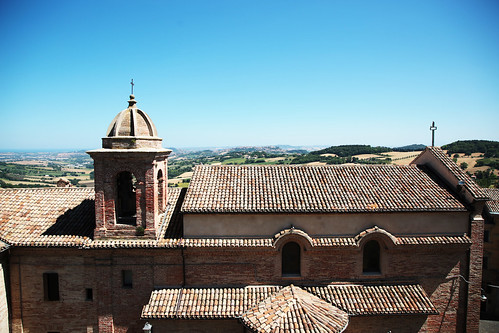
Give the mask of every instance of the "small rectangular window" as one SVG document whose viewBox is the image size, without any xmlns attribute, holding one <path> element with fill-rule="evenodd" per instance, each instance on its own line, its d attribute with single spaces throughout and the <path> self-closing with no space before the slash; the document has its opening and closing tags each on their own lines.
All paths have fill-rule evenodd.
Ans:
<svg viewBox="0 0 499 333">
<path fill-rule="evenodd" d="M 132 271 L 130 270 L 122 270 L 122 287 L 125 288 L 132 288 L 133 286 Z"/>
<path fill-rule="evenodd" d="M 44 300 L 47 301 L 57 301 L 60 299 L 59 296 L 59 284 L 58 273 L 44 273 L 43 275 L 44 291 Z"/>
<path fill-rule="evenodd" d="M 86 301 L 93 301 L 93 289 L 91 288 L 86 288 Z"/>
<path fill-rule="evenodd" d="M 489 230 L 485 230 L 484 233 L 484 242 L 489 242 L 490 232 Z"/>
</svg>

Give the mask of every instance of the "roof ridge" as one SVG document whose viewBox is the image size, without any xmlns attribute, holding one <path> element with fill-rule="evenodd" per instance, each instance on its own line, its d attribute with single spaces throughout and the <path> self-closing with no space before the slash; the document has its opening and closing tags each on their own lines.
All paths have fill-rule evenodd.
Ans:
<svg viewBox="0 0 499 333">
<path fill-rule="evenodd" d="M 51 191 L 56 191 L 60 190 L 60 191 L 64 190 L 68 191 L 76 191 L 74 190 L 82 191 L 86 190 L 87 191 L 94 191 L 94 187 L 59 187 L 53 186 L 55 187 L 36 187 L 16 188 L 0 188 L 0 190 L 5 191 L 48 191 L 53 190 Z"/>
<path fill-rule="evenodd" d="M 241 168 L 245 167 L 246 168 L 373 168 L 377 167 L 390 168 L 390 167 L 397 168 L 415 168 L 415 165 L 409 165 L 403 164 L 399 165 L 395 164 L 367 164 L 356 163 L 352 164 L 326 164 L 322 165 L 300 164 L 273 165 L 254 165 L 250 164 L 228 165 L 229 164 L 224 165 L 202 164 L 196 166 L 196 168 Z"/>
</svg>

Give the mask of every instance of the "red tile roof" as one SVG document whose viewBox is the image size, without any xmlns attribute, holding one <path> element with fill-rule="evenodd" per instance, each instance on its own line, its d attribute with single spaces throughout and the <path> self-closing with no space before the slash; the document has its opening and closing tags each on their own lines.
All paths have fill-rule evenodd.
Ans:
<svg viewBox="0 0 499 333">
<path fill-rule="evenodd" d="M 89 188 L 79 188 L 65 187 L 63 188 L 23 189 L 12 189 L 0 190 L 0 236 L 2 240 L 12 245 L 31 246 L 81 246 L 92 237 L 95 226 L 94 201 L 94 190 Z"/>
<path fill-rule="evenodd" d="M 416 166 L 399 165 L 311 166 L 219 166 L 204 165 L 196 167 L 181 210 L 186 213 L 217 213 L 310 212 L 325 213 L 419 211 L 466 211 L 465 206 L 441 184 Z"/>
<path fill-rule="evenodd" d="M 463 171 L 440 147 L 428 147 L 417 157 L 410 163 L 416 163 L 419 157 L 428 152 L 430 152 L 436 159 L 440 160 L 443 165 L 452 173 L 457 180 L 463 182 L 464 186 L 471 194 L 475 199 L 482 200 L 486 200 L 488 197 L 484 190 L 474 182 L 472 178 Z"/>
<path fill-rule="evenodd" d="M 411 236 L 397 237 L 396 245 L 435 245 L 454 244 L 458 245 L 460 244 L 469 245 L 472 243 L 470 238 L 465 235 L 461 236 Z"/>
<path fill-rule="evenodd" d="M 281 290 L 282 286 L 249 286 L 238 288 L 175 288 L 156 290 L 152 292 L 148 303 L 142 308 L 142 319 L 154 319 L 168 318 L 177 319 L 234 318 L 239 317 L 258 304 Z M 304 290 L 314 295 L 351 315 L 414 314 L 435 314 L 436 310 L 421 285 L 350 285 L 333 285 L 310 287 L 303 287 Z"/>
<path fill-rule="evenodd" d="M 346 311 L 351 315 L 403 314 L 435 314 L 436 310 L 424 290 L 420 285 L 330 285 L 326 287 L 305 287 L 304 289 L 321 298 Z"/>
<path fill-rule="evenodd" d="M 93 231 L 95 227 L 94 204 L 94 194 L 93 189 L 83 188 L 51 188 L 49 189 L 16 189 L 0 190 L 0 240 L 10 245 L 25 247 L 48 247 L 111 248 L 156 248 L 195 247 L 274 247 L 277 239 L 290 231 L 285 230 L 269 238 L 182 238 L 180 217 L 178 213 L 182 200 L 182 190 L 177 188 L 169 188 L 169 207 L 161 220 L 159 239 L 117 239 L 93 240 Z M 396 245 L 423 244 L 471 244 L 468 236 L 442 235 L 440 236 L 404 236 L 394 237 Z M 307 237 L 312 246 L 358 246 L 356 237 L 319 237 L 311 238 L 302 231 L 294 229 L 293 233 L 301 233 Z"/>
<path fill-rule="evenodd" d="M 492 213 L 499 214 L 499 189 L 495 188 L 487 188 L 483 190 L 485 191 L 485 193 L 489 196 L 490 200 L 486 202 L 486 207 L 488 211 L 488 212 Z"/>
<path fill-rule="evenodd" d="M 245 325 L 254 331 L 263 333 L 280 332 L 298 333 L 301 332 L 325 332 L 338 333 L 343 331 L 348 324 L 348 314 L 344 311 L 296 286 L 290 285 L 271 295 L 242 314 L 240 319 Z"/>
<path fill-rule="evenodd" d="M 49 246 L 62 247 L 117 248 L 138 247 L 142 248 L 155 247 L 160 243 L 162 247 L 178 246 L 178 241 L 172 240 L 160 240 L 126 239 L 92 240 L 95 227 L 94 198 L 94 188 L 74 188 L 69 187 L 65 188 L 0 189 L 0 239 L 11 245 L 18 246 L 43 247 Z M 181 189 L 169 188 L 169 201 L 170 205 L 162 219 L 162 223 L 166 226 L 160 229 L 163 237 L 166 233 L 181 193 Z"/>
</svg>

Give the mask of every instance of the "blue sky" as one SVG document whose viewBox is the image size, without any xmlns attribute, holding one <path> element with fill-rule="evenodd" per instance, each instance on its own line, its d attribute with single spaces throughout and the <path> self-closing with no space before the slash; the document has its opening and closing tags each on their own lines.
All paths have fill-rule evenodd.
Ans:
<svg viewBox="0 0 499 333">
<path fill-rule="evenodd" d="M 494 0 L 410 1 L 238 1 L 50 1 L 2 0 L 0 4 L 1 90 L 2 94 L 0 149 L 97 149 L 114 115 L 126 107 L 132 78 L 139 107 L 151 116 L 166 147 L 266 145 L 280 144 L 312 145 L 363 144 L 397 146 L 415 143 L 431 144 L 430 123 L 437 123 L 436 145 L 467 139 L 499 140 L 499 2 Z"/>
</svg>

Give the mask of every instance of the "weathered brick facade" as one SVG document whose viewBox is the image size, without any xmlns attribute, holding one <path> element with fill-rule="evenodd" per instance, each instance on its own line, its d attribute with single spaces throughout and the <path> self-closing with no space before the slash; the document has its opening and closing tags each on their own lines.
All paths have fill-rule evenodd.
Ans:
<svg viewBox="0 0 499 333">
<path fill-rule="evenodd" d="M 387 320 L 381 320 L 377 317 L 352 317 L 348 332 L 360 332 L 365 327 L 377 327 L 380 331 L 385 328 L 394 331 L 403 324 L 399 322 L 402 318 L 418 331 L 450 332 L 471 330 L 462 319 L 466 317 L 458 313 L 466 303 L 467 284 L 459 276 L 467 276 L 467 246 L 455 246 L 430 245 L 426 246 L 402 246 L 385 249 L 387 271 L 383 276 L 369 277 L 363 276 L 359 264 L 362 254 L 359 248 L 315 248 L 305 251 L 302 258 L 303 276 L 299 279 L 283 278 L 280 273 L 280 254 L 278 249 L 238 248 L 218 248 L 86 250 L 82 249 L 14 249 L 11 256 L 12 323 L 15 332 L 36 332 L 43 331 L 74 332 L 139 332 L 145 321 L 139 320 L 142 308 L 147 302 L 151 291 L 156 288 L 174 286 L 215 287 L 276 284 L 285 285 L 291 282 L 305 285 L 326 284 L 333 281 L 347 283 L 373 283 L 384 281 L 403 283 L 416 281 L 421 284 L 438 311 L 438 315 L 420 316 L 387 316 Z M 56 302 L 43 300 L 43 275 L 46 271 L 59 273 L 61 300 Z M 131 270 L 133 275 L 133 287 L 128 289 L 122 286 L 122 270 Z M 93 289 L 93 301 L 86 300 L 85 291 L 88 287 Z"/>
<path fill-rule="evenodd" d="M 116 152 L 112 151 L 98 151 L 91 153 L 94 159 L 95 185 L 96 198 L 95 202 L 96 210 L 96 229 L 94 234 L 95 238 L 126 237 L 135 237 L 137 227 L 144 227 L 144 237 L 155 239 L 159 223 L 160 215 L 164 212 L 167 199 L 166 182 L 157 175 L 167 175 L 167 157 L 170 151 L 160 151 L 146 152 L 138 151 Z M 130 225 L 117 222 L 116 207 L 117 190 L 115 185 L 118 174 L 124 171 L 129 172 L 136 177 L 136 187 L 135 191 L 136 211 L 135 221 Z"/>
</svg>

